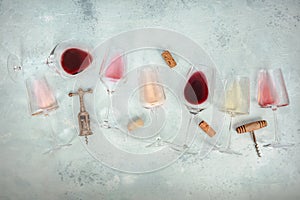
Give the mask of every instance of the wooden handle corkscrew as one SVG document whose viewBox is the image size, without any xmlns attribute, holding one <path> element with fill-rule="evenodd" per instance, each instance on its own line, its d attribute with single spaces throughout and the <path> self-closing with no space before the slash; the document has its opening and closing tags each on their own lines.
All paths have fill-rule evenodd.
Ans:
<svg viewBox="0 0 300 200">
<path fill-rule="evenodd" d="M 241 134 L 242 133 L 250 132 L 250 134 L 254 143 L 254 144 L 258 157 L 261 157 L 261 153 L 260 153 L 259 149 L 254 132 L 256 130 L 263 128 L 267 126 L 267 121 L 265 120 L 259 120 L 261 121 L 257 121 L 253 122 L 240 126 L 236 128 L 237 133 Z"/>
<path fill-rule="evenodd" d="M 259 121 L 253 122 L 240 126 L 236 128 L 237 133 L 241 134 L 242 133 L 251 132 L 255 130 L 257 130 L 263 128 L 267 126 L 267 121 L 265 120 L 261 120 Z"/>
</svg>

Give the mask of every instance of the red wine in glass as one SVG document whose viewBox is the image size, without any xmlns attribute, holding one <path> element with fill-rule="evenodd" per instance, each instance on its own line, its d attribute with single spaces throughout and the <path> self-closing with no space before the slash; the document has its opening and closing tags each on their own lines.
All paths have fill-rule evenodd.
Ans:
<svg viewBox="0 0 300 200">
<path fill-rule="evenodd" d="M 74 75 L 79 73 L 84 70 L 91 64 L 92 60 L 92 56 L 87 52 L 83 50 L 76 48 L 70 48 L 66 50 L 65 50 L 61 56 L 61 65 L 64 71 L 69 74 Z"/>
<path fill-rule="evenodd" d="M 201 104 L 207 100 L 209 92 L 208 93 L 208 88 L 207 81 L 206 77 L 203 72 L 199 71 L 195 71 L 189 79 L 184 89 L 184 96 L 188 103 L 195 105 Z"/>
<path fill-rule="evenodd" d="M 207 68 L 206 71 L 209 76 L 210 83 L 208 80 L 206 76 L 203 71 L 197 70 L 198 69 L 193 67 L 189 73 L 188 72 L 189 79 L 188 80 L 185 86 L 183 91 L 185 100 L 186 100 L 186 106 L 189 111 L 191 114 L 191 116 L 188 123 L 187 128 L 185 140 L 185 145 L 182 147 L 185 149 L 189 146 L 186 144 L 190 130 L 192 121 L 195 116 L 196 115 L 206 108 L 207 105 L 203 104 L 207 102 L 209 103 L 210 99 L 209 98 L 209 86 L 212 87 L 214 78 L 213 75 L 214 73 L 212 68 Z M 193 75 L 189 76 L 191 73 Z"/>
</svg>

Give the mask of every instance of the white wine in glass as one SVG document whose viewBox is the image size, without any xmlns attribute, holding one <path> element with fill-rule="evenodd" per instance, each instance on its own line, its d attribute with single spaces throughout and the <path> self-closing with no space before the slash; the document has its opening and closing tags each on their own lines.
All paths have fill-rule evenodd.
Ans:
<svg viewBox="0 0 300 200">
<path fill-rule="evenodd" d="M 230 120 L 229 131 L 227 141 L 225 148 L 220 148 L 219 150 L 220 152 L 225 153 L 241 155 L 242 154 L 231 149 L 231 135 L 232 121 L 233 117 L 234 117 L 238 115 L 244 115 L 249 114 L 250 102 L 250 82 L 248 77 L 236 77 L 231 79 L 227 79 L 225 85 L 225 94 L 224 101 L 221 105 L 221 110 L 229 114 L 230 116 Z"/>
</svg>

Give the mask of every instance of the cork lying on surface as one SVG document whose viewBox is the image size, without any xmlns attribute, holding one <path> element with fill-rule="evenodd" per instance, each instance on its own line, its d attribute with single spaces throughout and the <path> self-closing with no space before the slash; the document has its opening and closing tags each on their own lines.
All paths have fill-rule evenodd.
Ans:
<svg viewBox="0 0 300 200">
<path fill-rule="evenodd" d="M 144 122 L 141 118 L 137 118 L 133 120 L 128 123 L 127 127 L 128 131 L 132 131 L 136 129 L 144 126 Z"/>
<path fill-rule="evenodd" d="M 211 137 L 213 137 L 216 133 L 214 129 L 206 122 L 203 120 L 199 123 L 199 126 L 205 133 Z"/>
<path fill-rule="evenodd" d="M 176 62 L 169 51 L 166 50 L 161 54 L 163 58 L 169 67 L 172 68 L 176 66 L 177 64 Z"/>
</svg>

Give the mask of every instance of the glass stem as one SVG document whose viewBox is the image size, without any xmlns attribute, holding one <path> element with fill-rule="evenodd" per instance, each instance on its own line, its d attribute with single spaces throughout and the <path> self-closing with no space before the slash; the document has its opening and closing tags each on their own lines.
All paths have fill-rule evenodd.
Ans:
<svg viewBox="0 0 300 200">
<path fill-rule="evenodd" d="M 157 108 L 153 108 L 149 111 L 151 111 L 152 119 L 153 119 L 152 123 L 154 124 L 153 129 L 155 132 L 158 131 L 157 128 L 158 119 L 157 112 Z M 160 135 L 157 136 L 160 137 Z"/>
<path fill-rule="evenodd" d="M 109 122 L 109 119 L 112 113 L 111 114 L 112 110 L 112 91 L 108 90 L 107 93 L 108 91 L 109 101 L 109 107 L 108 105 L 106 115 L 104 121 Z"/>
<path fill-rule="evenodd" d="M 45 152 L 42 154 L 46 154 L 51 153 L 56 150 L 60 149 L 60 145 L 57 143 L 59 143 L 56 137 L 56 136 L 53 126 L 53 119 L 47 115 L 45 117 L 44 115 L 44 120 L 48 125 L 48 130 L 50 130 L 50 136 L 52 141 L 50 142 L 52 143 L 50 148 Z"/>
<path fill-rule="evenodd" d="M 160 131 L 156 129 L 159 127 L 157 125 L 158 121 L 157 108 L 152 108 L 150 109 L 151 117 L 153 126 L 153 130 L 154 130 L 156 134 L 156 130 L 157 131 Z M 155 141 L 145 147 L 150 147 L 154 145 L 157 146 L 161 146 L 163 145 L 163 141 L 161 139 L 160 133 L 158 132 L 158 134 L 155 140 Z"/>
<path fill-rule="evenodd" d="M 183 144 L 187 145 L 188 135 L 189 134 L 192 121 L 194 119 L 195 115 L 196 114 L 191 114 L 187 127 L 186 132 L 185 139 L 185 143 Z"/>
<path fill-rule="evenodd" d="M 231 145 L 231 135 L 232 137 L 231 133 L 232 135 L 231 130 L 232 126 L 233 116 L 234 115 L 230 114 L 230 118 L 229 131 L 228 129 L 229 133 L 227 134 L 229 134 L 227 142 L 226 149 L 230 149 Z"/>
<path fill-rule="evenodd" d="M 277 113 L 276 110 L 277 112 L 277 107 L 272 107 L 274 122 L 274 130 L 275 128 L 274 133 L 274 139 L 276 144 L 278 144 L 280 142 L 279 133 L 278 121 L 277 117 Z"/>
</svg>

